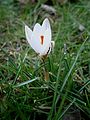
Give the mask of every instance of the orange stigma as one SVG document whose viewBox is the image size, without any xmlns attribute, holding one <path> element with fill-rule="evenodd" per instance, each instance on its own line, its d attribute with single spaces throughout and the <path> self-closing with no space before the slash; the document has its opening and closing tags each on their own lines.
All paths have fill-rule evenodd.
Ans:
<svg viewBox="0 0 90 120">
<path fill-rule="evenodd" d="M 40 42 L 42 46 L 44 42 L 44 36 L 43 35 L 39 37 L 41 37 L 40 41 L 41 40 Z"/>
</svg>

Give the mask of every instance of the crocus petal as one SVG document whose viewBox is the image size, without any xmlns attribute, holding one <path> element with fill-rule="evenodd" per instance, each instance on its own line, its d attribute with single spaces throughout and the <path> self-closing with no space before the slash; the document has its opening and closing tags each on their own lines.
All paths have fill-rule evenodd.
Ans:
<svg viewBox="0 0 90 120">
<path fill-rule="evenodd" d="M 40 40 L 40 33 L 34 31 L 32 34 L 31 38 L 32 42 L 31 48 L 32 47 L 36 52 L 37 53 L 41 53 L 41 49 Z"/>
<path fill-rule="evenodd" d="M 45 41 L 46 39 L 45 43 L 46 42 L 45 46 L 48 47 L 50 44 L 52 35 L 51 30 L 50 23 L 47 17 L 43 22 L 42 27 L 43 30 L 45 34 Z"/>
<path fill-rule="evenodd" d="M 35 43 L 32 39 L 32 35 L 33 33 L 31 29 L 26 25 L 25 26 L 25 30 L 26 38 L 31 47 L 36 51 L 37 51 L 36 46 L 35 48 Z"/>
<path fill-rule="evenodd" d="M 49 20 L 48 19 L 47 17 L 43 22 L 42 24 L 42 28 L 44 31 L 48 29 L 51 29 Z"/>
<path fill-rule="evenodd" d="M 27 41 L 30 43 L 31 41 L 32 30 L 26 25 L 25 26 L 25 32 Z"/>
<path fill-rule="evenodd" d="M 51 44 L 45 48 L 43 52 L 40 53 L 40 56 L 46 55 L 50 53 L 51 51 Z"/>
<path fill-rule="evenodd" d="M 49 28 L 48 30 L 46 30 L 44 34 L 45 38 L 45 42 L 42 49 L 42 54 L 45 54 L 43 55 L 47 54 L 48 51 L 50 46 L 51 46 L 51 32 Z"/>
<path fill-rule="evenodd" d="M 51 34 L 49 29 L 44 32 L 44 34 L 41 30 L 39 33 L 35 31 L 32 33 L 31 40 L 33 41 L 31 46 L 35 51 L 41 55 L 43 55 L 47 54 L 50 44 L 51 40 Z M 43 45 L 40 43 L 41 36 L 44 36 L 44 40 Z"/>
<path fill-rule="evenodd" d="M 40 24 L 38 23 L 36 23 L 34 27 L 33 32 L 40 33 L 41 32 L 41 28 L 42 28 Z"/>
</svg>

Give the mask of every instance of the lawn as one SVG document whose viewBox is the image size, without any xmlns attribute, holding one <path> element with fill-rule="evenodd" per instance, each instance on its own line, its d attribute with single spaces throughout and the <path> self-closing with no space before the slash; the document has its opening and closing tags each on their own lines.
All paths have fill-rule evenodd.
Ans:
<svg viewBox="0 0 90 120">
<path fill-rule="evenodd" d="M 90 119 L 90 1 L 88 0 L 69 1 L 65 3 L 61 4 L 52 0 L 52 2 L 45 2 L 48 0 L 38 0 L 38 2 L 28 2 L 22 3 L 21 0 L 2 0 L 0 3 L 0 115 L 1 120 L 85 120 Z M 45 18 L 49 19 L 52 31 L 52 39 L 55 43 L 54 49 L 52 51 L 44 61 L 38 56 L 28 43 L 26 39 L 25 32 L 24 28 L 26 23 L 32 30 L 36 23 L 42 23 Z M 46 8 L 42 6 L 47 4 L 48 9 L 44 9 Z"/>
</svg>

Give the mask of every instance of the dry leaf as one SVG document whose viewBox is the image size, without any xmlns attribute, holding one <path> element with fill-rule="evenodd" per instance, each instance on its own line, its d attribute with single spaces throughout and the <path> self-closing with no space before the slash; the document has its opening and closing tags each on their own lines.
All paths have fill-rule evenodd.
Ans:
<svg viewBox="0 0 90 120">
<path fill-rule="evenodd" d="M 56 14 L 56 11 L 54 7 L 53 9 L 53 7 L 48 5 L 42 4 L 41 7 L 42 9 L 52 14 Z"/>
</svg>

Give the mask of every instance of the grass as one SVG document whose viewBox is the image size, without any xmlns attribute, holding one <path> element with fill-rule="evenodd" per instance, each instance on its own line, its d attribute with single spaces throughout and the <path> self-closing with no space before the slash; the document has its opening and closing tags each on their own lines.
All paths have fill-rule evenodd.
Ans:
<svg viewBox="0 0 90 120">
<path fill-rule="evenodd" d="M 22 120 L 63 120 L 66 118 L 76 117 L 76 119 L 90 119 L 90 14 L 89 16 L 90 10 L 90 2 L 87 0 L 81 0 L 75 3 L 71 3 L 69 2 L 65 5 L 61 6 L 57 4 L 53 6 L 56 10 L 56 15 L 53 15 L 43 10 L 40 6 L 41 2 L 36 3 L 32 4 L 28 4 L 24 5 L 12 0 L 3 0 L 0 5 L 0 111 L 1 119 L 6 120 L 6 119 L 10 120 L 14 119 L 15 120 L 21 119 Z M 48 57 L 44 65 L 42 62 L 29 45 L 26 40 L 24 30 L 24 22 L 32 28 L 36 22 L 42 23 L 42 22 L 45 17 L 49 17 L 52 28 L 52 38 L 55 42 L 55 46 L 54 50 Z M 47 81 L 44 80 L 44 66 L 49 72 L 49 80 Z"/>
</svg>

